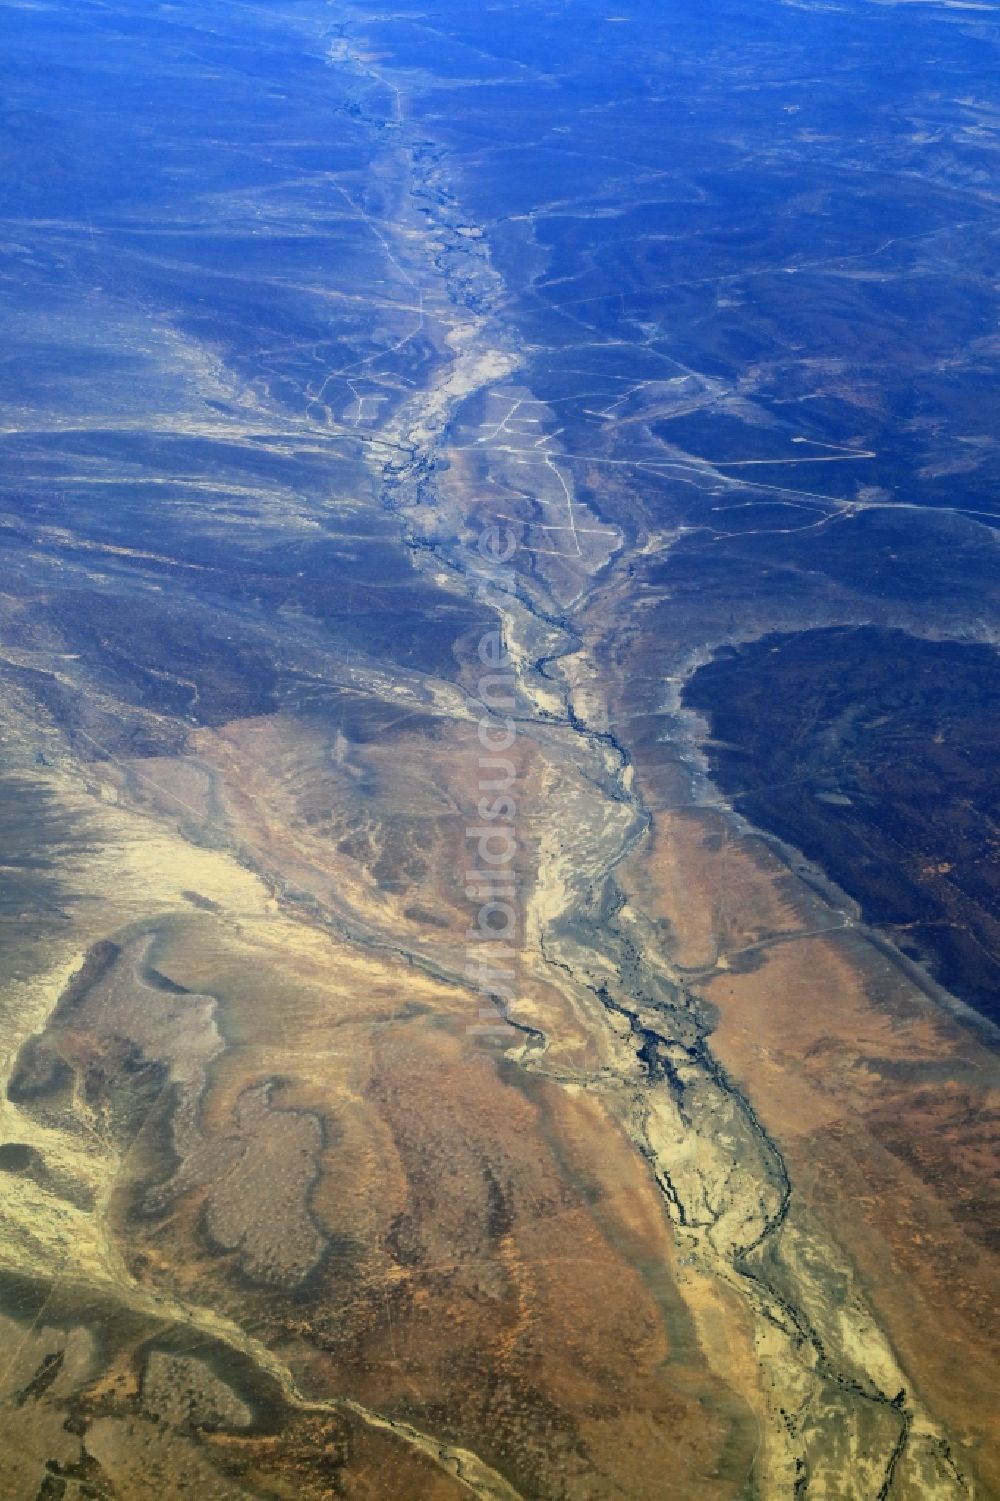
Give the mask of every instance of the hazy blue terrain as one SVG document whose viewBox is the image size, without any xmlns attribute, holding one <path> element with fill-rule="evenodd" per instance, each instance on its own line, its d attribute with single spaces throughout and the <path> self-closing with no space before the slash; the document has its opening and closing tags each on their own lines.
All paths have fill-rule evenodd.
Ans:
<svg viewBox="0 0 1000 1501">
<path fill-rule="evenodd" d="M 13 1353 L 0 1383 L 0 1501 L 327 1501 L 663 1501 L 959 1501 L 1000 1496 L 996 1424 L 996 1024 L 1000 1019 L 1000 574 L 1000 15 L 993 1 L 765 0 L 344 4 L 307 0 L 0 2 L 0 1334 Z M 514 935 L 504 982 L 477 958 L 475 838 L 501 815 L 515 859 L 506 889 Z M 503 693 L 490 699 L 487 639 L 502 647 Z M 484 723 L 508 757 L 484 784 Z M 489 536 L 511 538 L 510 555 L 490 567 Z"/>
</svg>

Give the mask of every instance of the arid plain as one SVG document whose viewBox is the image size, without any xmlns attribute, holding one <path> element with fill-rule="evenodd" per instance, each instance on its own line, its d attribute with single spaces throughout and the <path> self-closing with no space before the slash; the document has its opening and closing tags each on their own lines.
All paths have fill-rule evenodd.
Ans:
<svg viewBox="0 0 1000 1501">
<path fill-rule="evenodd" d="M 993 24 L 943 7 L 754 7 L 753 55 L 718 40 L 728 25 L 581 10 L 374 11 L 304 4 L 10 9 L 12 109 L 3 117 L 5 268 L 16 289 L 0 386 L 5 564 L 0 599 L 3 1091 L 0 1100 L 0 1499 L 532 1501 L 937 1501 L 997 1497 L 997 1030 L 844 884 L 716 781 L 711 716 L 685 699 L 685 684 L 726 650 L 865 627 L 956 651 L 993 649 L 997 626 L 991 415 L 979 392 L 998 364 L 988 246 L 1000 216 L 981 155 L 996 149 L 996 116 L 961 80 Z M 484 973 L 482 837 L 510 829 L 508 978 Z M 869 118 L 889 15 L 942 58 L 940 79 L 908 81 L 896 109 Z M 989 886 L 965 881 L 947 911 L 956 930 L 990 941 Z M 856 72 L 813 87 L 810 52 L 847 28 Z M 823 764 L 821 813 L 870 804 Z M 980 762 L 982 862 L 995 862 L 994 784 Z M 883 722 L 872 673 L 854 692 L 851 725 Z M 924 850 L 929 889 L 968 848 Z M 499 698 L 483 642 L 502 642 Z M 916 731 L 898 753 L 923 768 Z"/>
</svg>

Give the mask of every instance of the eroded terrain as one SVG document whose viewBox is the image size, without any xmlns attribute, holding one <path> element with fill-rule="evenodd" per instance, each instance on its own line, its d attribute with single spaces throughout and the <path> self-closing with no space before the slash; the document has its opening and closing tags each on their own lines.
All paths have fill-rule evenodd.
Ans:
<svg viewBox="0 0 1000 1501">
<path fill-rule="evenodd" d="M 864 897 L 790 813 L 777 833 L 712 773 L 709 727 L 681 691 L 722 650 L 864 629 L 993 657 L 996 416 L 983 394 L 995 372 L 993 14 L 932 7 L 751 7 L 745 49 L 723 4 L 707 20 L 574 8 L 378 12 L 306 2 L 282 7 L 7 8 L 13 55 L 2 122 L 6 276 L 15 287 L 3 376 L 2 959 L 0 1496 L 18 1501 L 116 1497 L 659 1500 L 947 1501 L 1000 1495 L 996 1416 L 996 1034 L 863 912 Z M 485 716 L 514 840 L 512 983 L 469 965 L 482 878 L 471 874 L 482 812 Z M 933 77 L 885 71 L 888 26 L 937 59 Z M 814 753 L 805 692 L 775 720 Z M 501 702 L 484 680 L 484 638 L 503 640 Z M 768 757 L 740 731 L 755 790 L 766 795 Z M 834 817 L 845 786 L 820 756 L 817 782 Z M 879 714 L 840 681 L 846 727 Z M 996 787 L 984 754 L 969 773 L 982 800 Z M 816 52 L 839 59 L 817 87 Z"/>
</svg>

